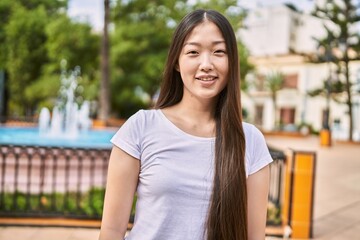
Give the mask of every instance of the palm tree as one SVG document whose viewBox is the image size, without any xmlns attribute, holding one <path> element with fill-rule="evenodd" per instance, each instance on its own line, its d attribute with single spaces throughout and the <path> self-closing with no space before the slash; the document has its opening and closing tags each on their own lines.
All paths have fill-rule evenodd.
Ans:
<svg viewBox="0 0 360 240">
<path fill-rule="evenodd" d="M 274 72 L 272 73 L 267 75 L 266 78 L 266 86 L 269 91 L 270 91 L 273 104 L 274 118 L 274 127 L 276 128 L 278 124 L 277 111 L 278 113 L 277 101 L 277 97 L 278 91 L 282 89 L 284 80 L 284 75 L 280 72 Z"/>
</svg>

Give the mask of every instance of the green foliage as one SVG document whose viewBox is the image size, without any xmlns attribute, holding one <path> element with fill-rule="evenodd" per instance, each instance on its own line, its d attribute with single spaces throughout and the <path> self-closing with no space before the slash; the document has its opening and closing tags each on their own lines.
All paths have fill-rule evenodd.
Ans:
<svg viewBox="0 0 360 240">
<path fill-rule="evenodd" d="M 0 1 L 0 20 L 1 18 L 0 25 L 0 69 L 5 69 L 6 65 L 7 48 L 5 44 L 6 38 L 5 26 L 8 21 L 9 20 L 13 1 L 11 0 L 4 0 Z"/>
<path fill-rule="evenodd" d="M 67 16 L 63 15 L 49 23 L 46 27 L 45 31 L 47 38 L 46 47 L 49 59 L 48 63 L 43 66 L 43 78 L 52 79 L 57 79 L 58 84 L 55 85 L 59 87 L 60 81 L 60 62 L 65 59 L 67 64 L 67 69 L 73 69 L 78 66 L 81 68 L 81 76 L 78 80 L 78 85 L 85 86 L 81 95 L 85 100 L 95 100 L 98 96 L 99 66 L 99 53 L 100 37 L 92 32 L 90 25 L 74 22 L 72 22 Z M 52 92 L 44 98 L 48 100 L 52 97 L 56 96 L 58 92 Z"/>
<path fill-rule="evenodd" d="M 106 190 L 103 188 L 91 188 L 87 193 L 73 192 L 65 193 L 41 194 L 43 195 L 35 194 L 28 194 L 20 192 L 10 193 L 3 193 L 4 200 L 0 206 L 0 212 L 15 212 L 19 213 L 24 212 L 36 212 L 40 211 L 44 213 L 61 213 L 65 215 L 74 215 L 94 217 L 98 217 L 102 215 L 104 194 Z"/>
<path fill-rule="evenodd" d="M 280 207 L 275 205 L 275 204 L 270 203 L 268 204 L 267 213 L 267 225 L 281 225 L 281 214 Z"/>
<path fill-rule="evenodd" d="M 250 55 L 248 51 L 241 41 L 240 40 L 238 44 L 239 54 L 240 69 L 241 85 L 241 89 L 245 91 L 247 91 L 248 87 L 249 87 L 249 83 L 245 81 L 245 78 L 248 73 L 252 72 L 255 68 L 255 66 L 248 61 L 249 55 Z"/>
<path fill-rule="evenodd" d="M 36 102 L 38 110 L 39 109 L 43 108 L 41 107 L 46 107 L 50 109 L 53 107 L 58 91 L 60 87 L 60 83 L 59 76 L 55 75 L 50 75 L 52 76 L 41 76 L 38 80 L 33 82 L 29 84 L 23 92 L 23 95 L 24 93 L 26 99 L 31 99 Z"/>
<path fill-rule="evenodd" d="M 121 2 L 115 7 L 113 12 L 114 16 L 115 30 L 111 38 L 112 45 L 111 54 L 111 61 L 114 69 L 112 77 L 112 97 L 113 109 L 117 110 L 121 117 L 127 117 L 139 108 L 143 107 L 147 108 L 152 103 L 149 101 L 144 101 L 138 96 L 134 95 L 136 87 L 140 86 L 142 90 L 152 98 L 158 89 L 173 29 L 168 26 L 169 22 L 176 21 L 172 15 L 175 1 L 162 1 L 152 2 L 138 1 Z M 178 16 L 180 11 L 176 11 Z"/>
<path fill-rule="evenodd" d="M 310 97 L 315 97 L 319 96 L 326 97 L 329 93 L 329 97 L 333 99 L 336 102 L 340 103 L 345 104 L 345 102 L 343 102 L 343 94 L 346 90 L 346 88 L 345 84 L 341 81 L 337 80 L 338 81 L 330 81 L 330 84 L 327 80 L 327 79 L 323 81 L 323 86 L 318 88 L 313 89 L 307 92 Z"/>
<path fill-rule="evenodd" d="M 49 23 L 46 27 L 45 32 L 47 37 L 46 46 L 48 53 L 50 64 L 46 67 L 58 73 L 60 69 L 60 63 L 64 58 L 67 62 L 67 68 L 72 69 L 77 66 L 81 66 L 82 73 L 92 78 L 96 76 L 99 63 L 99 50 L 100 38 L 98 35 L 92 34 L 90 25 L 74 22 L 72 22 L 66 15 L 62 15 Z"/>
<path fill-rule="evenodd" d="M 8 108 L 11 115 L 32 115 L 45 106 L 52 108 L 58 93 L 58 89 L 60 82 L 60 61 L 65 58 L 68 63 L 68 69 L 73 69 L 76 65 L 81 67 L 81 83 L 84 87 L 83 97 L 88 100 L 98 99 L 100 74 L 100 35 L 93 32 L 88 24 L 80 23 L 70 19 L 66 14 L 66 10 L 68 1 L 38 0 L 0 0 L 0 16 L 2 20 L 0 24 L 0 69 L 4 69 L 8 76 L 8 86 L 10 99 Z M 225 14 L 233 25 L 235 30 L 240 27 L 244 13 L 237 5 L 235 0 L 230 0 L 199 2 L 189 4 L 187 0 L 162 0 L 156 1 L 132 0 L 130 1 L 116 1 L 112 6 L 111 15 L 113 23 L 110 27 L 110 48 L 111 102 L 116 116 L 126 118 L 132 114 L 140 108 L 147 108 L 152 104 L 151 100 L 158 90 L 173 30 L 176 25 L 185 14 L 194 9 L 199 7 L 215 9 Z M 243 45 L 239 40 L 240 67 L 242 80 L 253 67 L 247 60 L 248 53 Z M 241 88 L 246 89 L 247 85 L 244 81 Z"/>
<path fill-rule="evenodd" d="M 0 5 L 0 16 L 2 20 L 0 24 L 0 69 L 4 69 L 8 75 L 9 105 L 9 114 L 14 115 L 32 115 L 43 106 L 52 107 L 58 91 L 60 82 L 60 60 L 64 58 L 68 61 L 70 67 L 81 66 L 83 72 L 82 77 L 83 84 L 90 87 L 85 88 L 83 95 L 89 100 L 97 98 L 96 88 L 98 84 L 99 74 L 99 49 L 100 37 L 92 32 L 91 27 L 87 24 L 74 22 L 66 15 L 67 1 L 39 0 L 1 0 Z"/>
<path fill-rule="evenodd" d="M 38 78 L 41 73 L 42 64 L 47 61 L 46 49 L 44 45 L 46 38 L 43 30 L 45 27 L 48 18 L 46 14 L 45 9 L 41 6 L 31 11 L 27 11 L 24 7 L 18 6 L 9 19 L 9 23 L 5 26 L 7 53 L 8 53 L 6 65 L 10 80 L 9 83 L 9 89 L 12 102 L 21 106 L 25 106 L 24 110 L 29 109 L 31 110 L 36 103 L 34 99 L 29 99 L 23 94 L 24 90 Z M 23 116 L 24 112 L 19 114 Z"/>
<path fill-rule="evenodd" d="M 278 91 L 282 89 L 284 81 L 284 75 L 280 72 L 274 72 L 266 76 L 266 84 L 267 88 L 271 91 L 272 94 L 274 94 Z"/>
<path fill-rule="evenodd" d="M 5 31 L 5 28 L 9 21 L 12 15 L 18 8 L 22 8 L 25 11 L 36 11 L 40 7 L 44 9 L 48 15 L 54 15 L 60 12 L 64 12 L 67 6 L 67 0 L 60 1 L 46 0 L 1 0 L 0 3 L 0 44 L 0 69 L 5 69 L 7 60 L 7 48 L 5 44 L 6 42 L 7 35 Z M 41 15 L 38 16 L 41 17 Z"/>
<path fill-rule="evenodd" d="M 13 214 L 20 214 L 26 212 L 41 212 L 45 214 L 59 214 L 82 217 L 85 216 L 92 218 L 98 218 L 102 215 L 103 207 L 103 203 L 105 192 L 105 188 L 92 188 L 87 192 L 83 193 L 77 192 L 45 194 L 40 195 L 38 194 L 28 194 L 20 192 L 12 193 L 5 192 L 3 196 L 3 201 L 0 205 L 0 212 L 10 212 Z M 132 217 L 134 216 L 137 197 L 135 196 L 133 201 L 131 213 Z"/>
<path fill-rule="evenodd" d="M 86 214 L 90 216 L 95 215 L 102 216 L 103 204 L 105 189 L 101 188 L 94 188 L 89 191 L 89 192 L 85 194 L 82 200 L 80 205 Z"/>
<path fill-rule="evenodd" d="M 64 11 L 67 6 L 68 2 L 68 0 L 55 0 L 57 1 L 51 0 L 15 0 L 15 2 L 17 2 L 24 7 L 29 10 L 31 10 L 35 9 L 40 6 L 43 6 L 49 14 L 53 14 L 56 13 L 60 11 Z"/>
<path fill-rule="evenodd" d="M 284 75 L 280 72 L 273 72 L 266 76 L 265 87 L 270 91 L 273 104 L 274 108 L 274 124 L 275 128 L 277 128 L 279 124 L 277 114 L 278 116 L 277 111 L 278 107 L 277 106 L 277 97 L 278 91 L 282 89 L 283 87 L 284 79 Z"/>
</svg>

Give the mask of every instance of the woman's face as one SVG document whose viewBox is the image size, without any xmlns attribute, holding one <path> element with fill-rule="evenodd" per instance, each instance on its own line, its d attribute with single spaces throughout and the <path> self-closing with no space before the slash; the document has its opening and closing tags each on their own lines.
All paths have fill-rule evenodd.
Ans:
<svg viewBox="0 0 360 240">
<path fill-rule="evenodd" d="M 217 26 L 213 23 L 207 20 L 195 27 L 185 40 L 179 57 L 177 69 L 180 73 L 184 86 L 184 93 L 183 98 L 190 97 L 194 97 L 200 99 L 206 99 L 208 100 L 215 99 L 227 84 L 228 68 L 228 56 L 224 37 Z"/>
</svg>

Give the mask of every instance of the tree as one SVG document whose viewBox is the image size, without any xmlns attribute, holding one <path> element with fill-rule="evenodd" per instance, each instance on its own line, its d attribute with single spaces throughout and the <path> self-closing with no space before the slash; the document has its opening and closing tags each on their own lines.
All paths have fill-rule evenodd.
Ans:
<svg viewBox="0 0 360 240">
<path fill-rule="evenodd" d="M 308 91 L 307 95 L 308 94 L 311 97 L 322 96 L 326 98 L 326 102 L 327 101 L 325 110 L 323 114 L 323 118 L 322 129 L 329 130 L 330 130 L 330 105 L 330 99 L 335 97 L 334 96 L 332 93 L 333 91 L 333 85 L 329 79 L 325 79 L 323 82 L 323 86 L 319 88 Z"/>
<path fill-rule="evenodd" d="M 7 49 L 5 43 L 6 39 L 5 28 L 9 21 L 9 19 L 15 9 L 20 6 L 27 10 L 33 10 L 40 6 L 44 7 L 45 11 L 49 14 L 52 15 L 56 14 L 59 10 L 67 8 L 67 0 L 60 1 L 46 0 L 1 0 L 0 3 L 0 44 L 0 69 L 6 69 L 5 65 L 6 61 L 7 53 L 6 54 Z"/>
<path fill-rule="evenodd" d="M 277 115 L 278 117 L 277 111 L 278 113 L 277 101 L 277 97 L 278 91 L 282 89 L 284 81 L 284 75 L 280 72 L 275 72 L 266 76 L 265 82 L 266 88 L 270 91 L 273 104 L 274 120 L 274 126 L 276 127 L 278 124 L 278 120 Z"/>
<path fill-rule="evenodd" d="M 166 0 L 156 1 L 135 0 L 133 1 L 119 1 L 113 10 L 114 22 L 114 31 L 111 37 L 112 47 L 111 55 L 112 73 L 111 92 L 113 109 L 118 112 L 118 116 L 126 118 L 135 112 L 139 108 L 148 108 L 151 104 L 151 99 L 155 96 L 158 89 L 165 61 L 171 38 L 172 31 L 180 19 L 185 13 L 189 7 L 185 1 Z"/>
<path fill-rule="evenodd" d="M 59 88 L 60 68 L 61 59 L 67 59 L 69 68 L 73 69 L 76 65 L 80 65 L 83 71 L 82 85 L 87 85 L 83 94 L 93 99 L 97 96 L 98 64 L 98 53 L 99 43 L 98 36 L 92 33 L 90 25 L 74 22 L 66 14 L 67 1 L 39 0 L 1 0 L 0 5 L 0 16 L 2 20 L 0 24 L 0 69 L 4 69 L 8 76 L 9 100 L 10 104 L 9 109 L 12 115 L 21 116 L 25 115 L 32 116 L 43 104 L 51 108 Z"/>
<path fill-rule="evenodd" d="M 110 111 L 110 93 L 109 82 L 110 78 L 109 73 L 109 40 L 108 27 L 110 19 L 110 5 L 109 0 L 104 0 L 104 23 L 102 40 L 101 51 L 101 71 L 100 94 L 100 106 L 99 119 L 105 121 L 108 119 Z"/>
<path fill-rule="evenodd" d="M 322 127 L 323 129 L 330 130 L 330 122 L 329 124 L 330 116 L 330 99 L 337 100 L 337 102 L 341 102 L 340 98 L 342 93 L 345 91 L 344 84 L 338 79 L 334 79 L 332 71 L 334 70 L 339 75 L 339 66 L 335 56 L 332 51 L 333 51 L 333 44 L 336 39 L 333 33 L 329 30 L 327 26 L 324 26 L 327 31 L 327 37 L 322 39 L 318 39 L 314 38 L 318 43 L 319 54 L 317 57 L 316 62 L 328 63 L 329 74 L 323 81 L 323 86 L 312 90 L 308 91 L 308 95 L 312 97 L 318 96 L 322 96 L 326 98 L 326 108 L 324 112 L 324 115 Z M 332 62 L 337 62 L 333 70 L 331 69 L 333 64 Z"/>
<path fill-rule="evenodd" d="M 7 48 L 5 44 L 6 38 L 6 36 L 5 27 L 9 20 L 11 14 L 12 6 L 13 3 L 12 0 L 3 0 L 1 1 L 0 2 L 0 20 L 1 18 L 0 25 L 0 69 L 4 69 L 6 68 L 6 64 Z"/>
<path fill-rule="evenodd" d="M 48 18 L 44 7 L 39 7 L 31 11 L 27 11 L 24 7 L 18 6 L 11 15 L 8 23 L 5 28 L 6 38 L 5 44 L 7 48 L 6 69 L 9 75 L 9 80 L 10 110 L 19 114 L 17 115 L 32 115 L 36 102 L 26 96 L 23 92 L 38 78 L 41 73 L 42 64 L 48 62 L 45 46 L 46 37 L 44 31 Z"/>
<path fill-rule="evenodd" d="M 322 6 L 316 6 L 314 13 L 315 16 L 325 19 L 333 24 L 336 30 L 324 26 L 327 32 L 327 36 L 319 40 L 319 44 L 323 46 L 327 44 L 331 47 L 331 52 L 334 53 L 340 50 L 342 54 L 332 54 L 332 58 L 328 61 L 335 63 L 339 68 L 338 81 L 345 81 L 341 84 L 345 87 L 343 89 L 346 96 L 346 101 L 342 103 L 347 104 L 349 119 L 349 141 L 353 141 L 353 119 L 352 84 L 349 72 L 349 63 L 354 60 L 359 60 L 360 58 L 359 52 L 360 48 L 360 38 L 359 34 L 353 31 L 354 25 L 360 21 L 359 6 L 350 0 L 334 1 L 326 0 Z M 325 53 L 317 60 L 321 62 L 324 57 Z M 354 54 L 349 55 L 350 50 Z M 330 87 L 330 84 L 324 86 Z"/>
</svg>

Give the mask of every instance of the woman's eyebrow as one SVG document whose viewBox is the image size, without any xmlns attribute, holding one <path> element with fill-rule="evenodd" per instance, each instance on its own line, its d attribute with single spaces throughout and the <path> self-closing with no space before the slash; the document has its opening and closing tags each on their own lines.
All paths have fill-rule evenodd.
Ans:
<svg viewBox="0 0 360 240">
<path fill-rule="evenodd" d="M 201 43 L 197 42 L 186 42 L 185 41 L 184 46 L 188 45 L 201 46 Z M 213 40 L 212 45 L 216 45 L 225 43 L 225 41 L 223 40 L 216 40 L 218 41 L 214 41 Z"/>
</svg>

